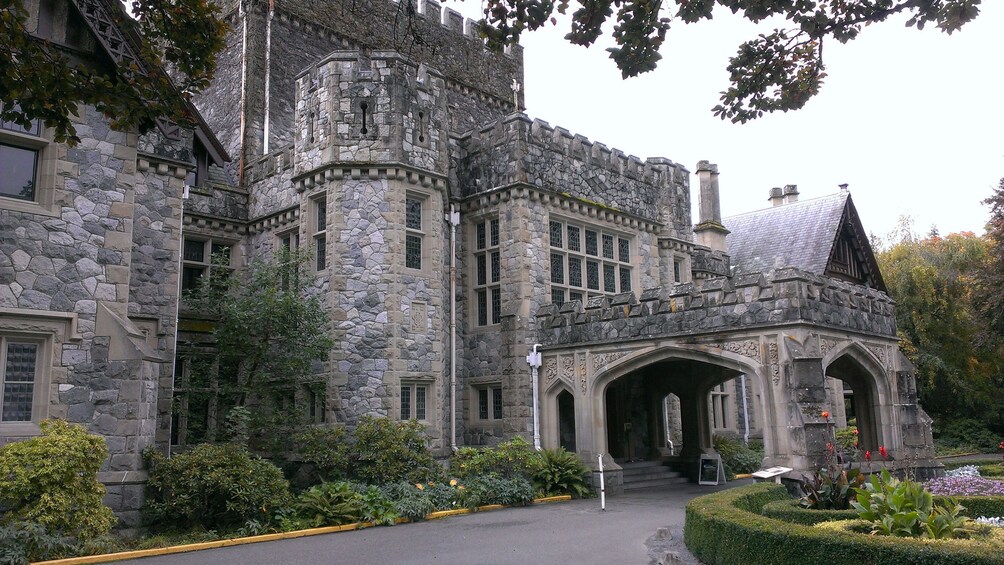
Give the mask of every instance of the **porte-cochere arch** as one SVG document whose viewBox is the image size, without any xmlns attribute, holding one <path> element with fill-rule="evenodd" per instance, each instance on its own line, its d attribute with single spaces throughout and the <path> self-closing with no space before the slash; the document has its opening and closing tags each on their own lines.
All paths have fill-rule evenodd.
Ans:
<svg viewBox="0 0 1004 565">
<path fill-rule="evenodd" d="M 677 285 L 671 293 L 653 288 L 637 299 L 630 294 L 591 299 L 584 309 L 577 301 L 560 307 L 543 307 L 537 317 L 543 345 L 543 367 L 539 377 L 543 393 L 541 438 L 545 447 L 559 446 L 558 397 L 571 394 L 575 413 L 575 449 L 596 470 L 598 454 L 603 456 L 608 489 L 617 490 L 621 460 L 664 458 L 665 430 L 657 419 L 657 404 L 668 394 L 679 396 L 684 448 L 673 456 L 686 467 L 714 448 L 708 408 L 711 389 L 742 374 L 756 395 L 750 414 L 765 445 L 764 466 L 790 466 L 796 473 L 814 470 L 827 462 L 826 444 L 832 441 L 837 419 L 822 416 L 843 407 L 844 387 L 852 391 L 850 402 L 860 419 L 864 447 L 886 446 L 894 462 L 909 460 L 925 473 L 935 469 L 929 419 L 916 402 L 913 368 L 898 350 L 891 301 L 881 292 L 789 269 L 763 276 L 736 280 L 705 281 L 701 289 L 689 284 Z M 832 379 L 848 383 L 848 387 L 834 386 Z"/>
</svg>

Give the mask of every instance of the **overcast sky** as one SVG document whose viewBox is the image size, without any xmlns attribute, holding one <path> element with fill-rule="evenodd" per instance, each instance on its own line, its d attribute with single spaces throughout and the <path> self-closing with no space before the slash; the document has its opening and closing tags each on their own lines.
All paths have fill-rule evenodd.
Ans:
<svg viewBox="0 0 1004 565">
<path fill-rule="evenodd" d="M 755 26 L 717 6 L 714 20 L 691 25 L 678 23 L 669 31 L 658 69 L 642 76 L 624 81 L 600 43 L 588 49 L 569 45 L 563 39 L 568 24 L 524 34 L 526 114 L 643 158 L 663 156 L 694 170 L 699 159 L 719 164 L 723 217 L 766 207 L 769 187 L 797 184 L 803 200 L 836 192 L 840 183 L 847 183 L 866 230 L 882 236 L 893 230 L 901 214 L 912 216 L 917 231 L 924 234 L 935 224 L 942 234 L 969 229 L 981 234 L 989 212 L 982 203 L 1004 175 L 1004 80 L 1004 1 L 983 2 L 981 16 L 951 36 L 932 28 L 922 31 L 904 27 L 905 17 L 870 26 L 846 46 L 830 40 L 824 50 L 828 76 L 819 94 L 800 111 L 771 114 L 743 126 L 720 120 L 710 111 L 727 85 L 727 61 L 742 42 L 777 25 Z M 443 5 L 480 18 L 480 0 L 446 0 Z M 692 177 L 693 208 L 696 214 L 696 177 Z"/>
</svg>

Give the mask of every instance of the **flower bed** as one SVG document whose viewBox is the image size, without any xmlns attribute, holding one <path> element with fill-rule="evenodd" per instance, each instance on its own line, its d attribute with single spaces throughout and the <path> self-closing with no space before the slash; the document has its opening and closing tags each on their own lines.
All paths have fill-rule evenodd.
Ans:
<svg viewBox="0 0 1004 565">
<path fill-rule="evenodd" d="M 978 476 L 963 476 L 961 477 L 942 477 L 929 480 L 923 484 L 932 494 L 948 496 L 1004 496 L 1004 482 L 996 480 L 983 478 Z"/>
<path fill-rule="evenodd" d="M 1004 544 L 995 539 L 979 540 L 928 540 L 877 536 L 845 531 L 833 531 L 768 517 L 761 514 L 768 503 L 790 499 L 784 487 L 767 483 L 758 483 L 696 498 L 687 505 L 684 537 L 687 547 L 701 561 L 709 565 L 745 565 L 751 563 L 787 563 L 833 565 L 843 563 L 952 565 L 957 564 L 1004 564 Z"/>
</svg>

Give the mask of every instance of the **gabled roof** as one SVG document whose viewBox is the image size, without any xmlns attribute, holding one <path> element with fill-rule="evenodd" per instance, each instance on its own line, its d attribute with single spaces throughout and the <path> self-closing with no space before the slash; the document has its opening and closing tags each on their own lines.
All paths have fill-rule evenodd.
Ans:
<svg viewBox="0 0 1004 565">
<path fill-rule="evenodd" d="M 873 253 L 849 193 L 843 191 L 836 194 L 791 203 L 725 218 L 721 221 L 730 232 L 726 239 L 734 275 L 755 272 L 764 272 L 783 267 L 792 267 L 822 275 L 834 275 L 832 260 L 842 237 L 852 249 L 855 262 L 861 273 L 866 285 L 884 291 L 885 287 Z"/>
</svg>

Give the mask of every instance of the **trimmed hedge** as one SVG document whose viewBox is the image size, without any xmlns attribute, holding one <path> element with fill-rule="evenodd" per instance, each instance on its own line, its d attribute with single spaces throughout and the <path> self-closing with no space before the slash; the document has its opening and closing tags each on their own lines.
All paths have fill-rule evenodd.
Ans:
<svg viewBox="0 0 1004 565">
<path fill-rule="evenodd" d="M 785 500 L 777 500 L 764 505 L 760 513 L 764 516 L 786 522 L 811 526 L 821 522 L 855 519 L 859 516 L 854 509 L 842 510 L 824 510 L 808 509 L 801 506 L 799 499 L 789 498 Z"/>
<path fill-rule="evenodd" d="M 833 531 L 777 520 L 759 514 L 767 503 L 790 499 L 784 486 L 768 483 L 758 483 L 753 485 L 738 487 L 694 499 L 687 505 L 684 540 L 689 550 L 706 565 L 746 565 L 750 563 L 796 563 L 800 565 L 879 564 L 900 565 L 906 563 L 921 565 L 1004 564 L 1004 554 L 997 543 L 963 540 L 932 540 L 897 538 Z"/>
<path fill-rule="evenodd" d="M 975 518 L 982 516 L 989 517 L 1004 517 L 1004 496 L 957 496 L 959 497 L 952 497 L 966 508 L 961 514 Z M 938 503 L 949 497 L 941 496 L 935 496 L 935 502 Z"/>
</svg>

